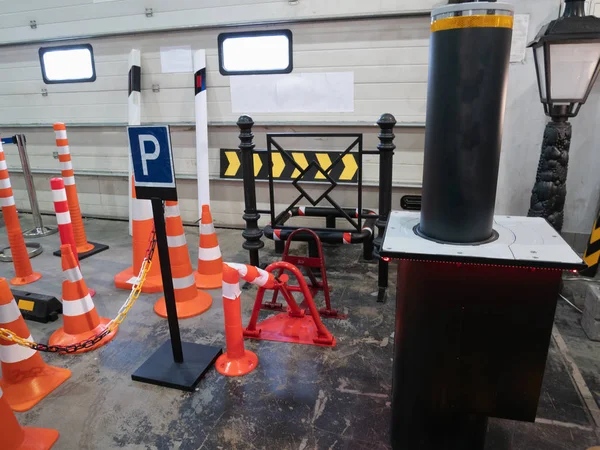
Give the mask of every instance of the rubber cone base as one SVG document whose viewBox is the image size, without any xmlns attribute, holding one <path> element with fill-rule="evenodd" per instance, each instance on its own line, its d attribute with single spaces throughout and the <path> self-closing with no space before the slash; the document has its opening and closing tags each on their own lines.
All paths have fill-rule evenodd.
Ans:
<svg viewBox="0 0 600 450">
<path fill-rule="evenodd" d="M 101 252 L 109 249 L 108 245 L 96 243 L 89 241 L 87 246 L 83 247 L 77 247 L 78 255 L 78 259 L 81 260 L 94 255 Z M 52 253 L 54 254 L 52 255 L 60 257 L 61 255 L 60 250 L 58 250 Z M 80 251 L 86 248 L 90 249 L 86 251 Z"/>
<path fill-rule="evenodd" d="M 211 290 L 212 289 L 220 289 L 222 286 L 222 273 L 211 275 L 202 275 L 196 271 L 194 274 L 196 286 L 199 289 Z"/>
<path fill-rule="evenodd" d="M 138 274 L 133 274 L 133 267 L 130 267 L 114 276 L 114 282 L 116 288 L 130 291 L 132 289 L 133 283 L 136 279 Z M 157 293 L 163 291 L 162 279 L 160 273 L 155 276 L 147 276 L 147 277 L 142 288 L 142 292 L 147 293 Z"/>
<path fill-rule="evenodd" d="M 15 277 L 11 279 L 10 284 L 17 286 L 25 285 L 31 283 L 32 283 L 42 278 L 42 274 L 34 272 L 29 275 L 24 277 Z"/>
<path fill-rule="evenodd" d="M 102 332 L 110 321 L 108 318 L 100 318 L 100 324 L 89 332 L 81 333 L 76 335 L 64 333 L 64 326 L 54 332 L 49 339 L 49 345 L 58 345 L 63 346 L 72 345 L 89 339 Z M 114 338 L 118 331 L 118 326 L 116 329 L 94 345 L 88 348 L 85 348 L 72 353 L 78 354 L 88 352 L 100 347 L 110 342 Z"/>
<path fill-rule="evenodd" d="M 217 371 L 221 374 L 227 376 L 240 376 L 245 375 L 253 371 L 258 365 L 258 358 L 256 354 L 246 349 L 243 357 L 233 359 L 229 357 L 227 353 L 222 354 L 217 360 L 215 366 Z"/>
<path fill-rule="evenodd" d="M 182 302 L 176 302 L 177 318 L 181 319 L 193 317 L 201 314 L 207 311 L 212 306 L 212 297 L 208 294 L 201 291 L 197 291 L 197 295 L 194 299 Z M 154 310 L 159 317 L 167 318 L 165 298 L 161 297 L 154 305 Z"/>
<path fill-rule="evenodd" d="M 29 377 L 17 383 L 7 383 L 5 379 L 0 379 L 0 386 L 7 402 L 14 411 L 22 412 L 27 411 L 38 403 L 65 381 L 71 377 L 71 370 L 45 365 L 35 369 L 40 369 Z M 25 378 L 28 375 L 24 374 Z"/>
<path fill-rule="evenodd" d="M 14 450 L 48 450 L 56 443 L 59 437 L 58 431 L 51 429 L 26 427 L 22 427 L 22 431 L 24 432 L 24 439 L 20 446 L 19 446 Z"/>
<path fill-rule="evenodd" d="M 250 338 L 261 340 L 266 340 L 318 346 L 335 347 L 336 342 L 334 337 L 331 344 L 314 342 L 318 335 L 316 326 L 310 315 L 299 318 L 289 317 L 288 313 L 282 313 L 258 323 L 256 327 L 259 331 L 258 336 L 247 333 L 244 329 L 244 336 Z"/>
</svg>

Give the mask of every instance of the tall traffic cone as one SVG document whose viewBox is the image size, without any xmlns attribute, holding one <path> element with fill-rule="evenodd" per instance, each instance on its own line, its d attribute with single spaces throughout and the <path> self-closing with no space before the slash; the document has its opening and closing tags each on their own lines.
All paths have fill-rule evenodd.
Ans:
<svg viewBox="0 0 600 450">
<path fill-rule="evenodd" d="M 70 245 L 61 245 L 60 249 L 62 256 L 61 260 L 63 272 L 66 278 L 63 282 L 62 287 L 63 313 L 63 326 L 52 334 L 49 340 L 49 344 L 63 346 L 72 345 L 92 338 L 105 330 L 110 319 L 100 317 L 97 312 L 74 256 Z M 93 350 L 111 341 L 117 333 L 117 327 L 114 331 L 92 346 L 78 350 L 73 353 L 81 353 Z"/>
<path fill-rule="evenodd" d="M 45 364 L 38 352 L 27 347 L 23 347 L 5 340 L 0 339 L 0 358 L 2 370 L 2 378 L 0 378 L 0 386 L 5 392 L 5 399 L 13 410 L 20 411 L 26 411 L 30 409 L 71 376 L 71 372 L 66 369 L 55 367 Z M 32 341 L 31 335 L 11 292 L 6 279 L 0 277 L 0 328 L 6 328 L 22 338 Z"/>
<path fill-rule="evenodd" d="M 239 284 L 239 274 L 237 269 L 228 264 L 222 264 L 222 291 L 225 327 L 226 347 L 226 352 L 221 355 L 217 360 L 215 364 L 216 370 L 223 375 L 230 376 L 239 376 L 248 374 L 256 368 L 258 364 L 258 358 L 256 354 L 244 348 L 244 341 L 241 308 L 241 292 Z M 255 271 L 253 266 L 243 266 L 246 273 L 250 268 Z"/>
<path fill-rule="evenodd" d="M 64 182 L 75 239 L 77 251 L 79 259 L 83 259 L 110 248 L 106 245 L 92 242 L 88 242 L 84 227 L 80 209 L 71 158 L 69 145 L 65 123 L 55 123 L 53 126 L 55 133 L 61 172 Z M 61 251 L 54 251 L 54 255 L 61 256 Z"/>
<path fill-rule="evenodd" d="M 141 268 L 149 243 L 149 238 L 152 232 L 154 226 L 152 206 L 150 200 L 140 200 L 136 198 L 136 190 L 132 179 L 132 231 L 133 235 L 132 240 L 132 266 L 114 276 L 115 286 L 120 289 L 131 290 L 133 284 L 136 280 Z M 163 289 L 158 252 L 155 252 L 150 270 L 142 287 L 142 292 L 147 293 L 154 293 L 161 292 Z"/>
<path fill-rule="evenodd" d="M 9 282 L 14 285 L 23 285 L 31 283 L 41 278 L 41 274 L 33 272 L 28 253 L 23 236 L 18 216 L 4 153 L 1 141 L 0 144 L 0 205 L 6 226 L 11 253 L 16 276 Z"/>
<path fill-rule="evenodd" d="M 177 318 L 186 318 L 199 315 L 208 310 L 212 304 L 212 298 L 209 294 L 197 290 L 181 217 L 177 201 L 166 201 L 165 216 L 167 237 L 177 312 Z M 165 298 L 161 297 L 154 305 L 154 310 L 160 317 L 167 317 Z"/>
<path fill-rule="evenodd" d="M 0 388 L 0 437 L 1 435 L 0 447 L 4 450 L 46 450 L 50 449 L 60 436 L 57 430 L 49 429 L 26 427 L 21 427 L 16 417 L 3 395 L 3 391 Z"/>
<path fill-rule="evenodd" d="M 195 275 L 196 286 L 200 289 L 216 289 L 221 287 L 222 279 L 222 271 L 223 261 L 213 223 L 209 205 L 202 205 L 202 212 L 198 256 L 198 268 Z"/>
</svg>

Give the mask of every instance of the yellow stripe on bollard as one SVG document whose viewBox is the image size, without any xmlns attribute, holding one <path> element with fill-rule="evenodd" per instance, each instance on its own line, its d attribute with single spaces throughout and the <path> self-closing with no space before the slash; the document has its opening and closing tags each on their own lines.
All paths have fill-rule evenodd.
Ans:
<svg viewBox="0 0 600 450">
<path fill-rule="evenodd" d="M 433 32 L 453 29 L 472 28 L 513 28 L 513 17 L 505 15 L 476 15 L 472 16 L 466 16 L 448 17 L 434 21 L 431 25 L 431 32 Z"/>
</svg>

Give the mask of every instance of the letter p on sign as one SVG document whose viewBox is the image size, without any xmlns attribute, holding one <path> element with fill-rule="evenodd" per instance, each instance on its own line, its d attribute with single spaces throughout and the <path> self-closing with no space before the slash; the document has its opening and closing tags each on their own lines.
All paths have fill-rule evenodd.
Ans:
<svg viewBox="0 0 600 450">
<path fill-rule="evenodd" d="M 160 198 L 164 200 L 177 200 L 175 178 L 169 126 L 146 127 L 138 126 L 130 126 L 128 130 L 129 144 L 134 172 L 134 183 L 136 190 L 136 195 L 138 199 Z"/>
<path fill-rule="evenodd" d="M 148 169 L 147 160 L 156 160 L 160 153 L 160 145 L 157 139 L 152 135 L 138 135 L 139 142 L 139 146 L 141 151 L 141 155 L 143 174 L 148 177 Z M 146 152 L 146 142 L 152 143 L 154 147 L 154 151 L 150 153 Z"/>
</svg>

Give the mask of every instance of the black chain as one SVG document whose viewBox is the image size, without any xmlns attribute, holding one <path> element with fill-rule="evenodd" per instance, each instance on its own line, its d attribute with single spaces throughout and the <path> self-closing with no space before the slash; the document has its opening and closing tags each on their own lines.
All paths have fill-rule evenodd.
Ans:
<svg viewBox="0 0 600 450">
<path fill-rule="evenodd" d="M 80 350 L 84 349 L 88 349 L 92 347 L 99 342 L 108 335 L 111 331 L 107 328 L 102 332 L 96 335 L 92 338 L 75 344 L 64 346 L 52 345 L 40 344 L 30 347 L 37 351 L 55 353 L 74 353 Z"/>
</svg>

